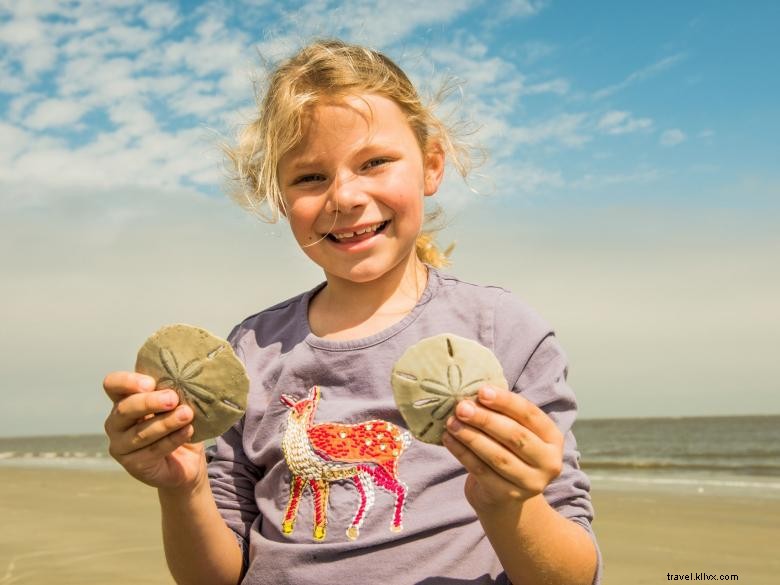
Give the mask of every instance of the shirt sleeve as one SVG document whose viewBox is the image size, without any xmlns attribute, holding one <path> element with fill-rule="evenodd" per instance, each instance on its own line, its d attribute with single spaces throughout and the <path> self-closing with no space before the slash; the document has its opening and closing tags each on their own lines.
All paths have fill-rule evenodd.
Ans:
<svg viewBox="0 0 780 585">
<path fill-rule="evenodd" d="M 234 533 L 243 552 L 244 567 L 248 567 L 249 538 L 250 528 L 259 515 L 254 493 L 256 484 L 259 480 L 259 475 L 253 465 L 246 457 L 241 446 L 241 436 L 243 420 L 217 439 L 216 444 L 207 450 L 208 473 L 211 490 L 218 509 L 225 522 Z"/>
<path fill-rule="evenodd" d="M 563 470 L 545 489 L 544 496 L 552 508 L 565 517 L 581 525 L 593 540 L 597 554 L 597 568 L 593 584 L 600 585 L 602 570 L 602 557 L 591 525 L 594 515 L 590 494 L 590 481 L 579 465 L 580 456 L 572 429 L 577 413 L 576 395 L 567 382 L 568 370 L 568 358 L 550 326 L 531 309 L 516 298 L 503 298 L 504 308 L 500 326 L 497 320 L 495 331 L 497 350 L 501 353 L 511 352 L 511 347 L 515 348 L 514 354 L 521 357 L 506 372 L 511 388 L 541 408 L 556 424 L 564 437 Z"/>
<path fill-rule="evenodd" d="M 207 449 L 208 476 L 213 497 L 220 513 L 226 524 L 235 534 L 243 553 L 244 571 L 248 566 L 250 528 L 260 515 L 255 498 L 255 487 L 262 475 L 262 471 L 255 466 L 246 456 L 243 446 L 244 417 L 221 436 L 216 439 L 216 443 Z M 228 338 L 240 359 L 244 361 L 243 351 L 236 343 L 237 326 Z"/>
</svg>

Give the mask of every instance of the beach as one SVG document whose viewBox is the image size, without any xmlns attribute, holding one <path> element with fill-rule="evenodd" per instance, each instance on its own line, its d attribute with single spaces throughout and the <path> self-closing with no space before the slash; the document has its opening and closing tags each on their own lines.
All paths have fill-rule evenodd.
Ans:
<svg viewBox="0 0 780 585">
<path fill-rule="evenodd" d="M 121 471 L 96 471 L 43 468 L 3 467 L 0 471 L 0 585 L 90 585 L 105 584 L 138 585 L 169 585 L 174 582 L 167 574 L 159 527 L 159 513 L 155 490 L 137 482 Z"/>
<path fill-rule="evenodd" d="M 156 492 L 119 471 L 105 471 L 3 466 L 0 473 L 0 585 L 87 585 L 113 583 L 125 585 L 170 585 L 161 544 Z M 737 575 L 741 584 L 766 585 L 777 583 L 780 573 L 777 545 L 780 540 L 780 498 L 745 497 L 731 493 L 637 489 L 594 486 L 593 496 L 598 515 L 594 524 L 605 560 L 605 585 L 647 585 L 673 582 L 675 573 L 703 581 L 703 575 Z"/>
</svg>

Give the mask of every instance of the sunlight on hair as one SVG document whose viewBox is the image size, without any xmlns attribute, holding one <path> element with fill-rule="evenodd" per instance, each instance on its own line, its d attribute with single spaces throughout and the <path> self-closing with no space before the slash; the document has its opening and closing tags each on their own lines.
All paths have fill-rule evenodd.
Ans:
<svg viewBox="0 0 780 585">
<path fill-rule="evenodd" d="M 434 110 L 461 87 L 453 80 L 445 85 L 425 104 L 413 84 L 402 69 L 384 54 L 366 47 L 348 44 L 334 38 L 314 42 L 304 47 L 269 73 L 263 91 L 257 91 L 257 109 L 252 119 L 240 131 L 235 146 L 225 146 L 224 151 L 233 168 L 231 194 L 237 203 L 262 219 L 274 223 L 285 213 L 285 203 L 277 171 L 279 160 L 299 143 L 303 136 L 303 120 L 310 109 L 327 100 L 365 93 L 382 95 L 394 101 L 404 113 L 422 152 L 437 144 L 444 150 L 450 163 L 464 179 L 472 167 L 472 148 L 458 138 L 456 129 L 443 122 Z M 421 260 L 435 266 L 444 266 L 449 262 L 433 241 L 434 228 L 426 225 L 416 248 Z M 310 247 L 321 242 L 327 235 L 302 247 Z"/>
</svg>

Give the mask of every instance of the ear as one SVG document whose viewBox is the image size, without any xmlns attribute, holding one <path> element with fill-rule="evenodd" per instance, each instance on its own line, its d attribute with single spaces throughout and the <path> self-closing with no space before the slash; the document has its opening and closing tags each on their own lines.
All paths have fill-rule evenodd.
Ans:
<svg viewBox="0 0 780 585">
<path fill-rule="evenodd" d="M 424 196 L 431 196 L 436 193 L 444 176 L 445 160 L 445 153 L 440 143 L 437 141 L 430 144 L 424 156 Z"/>
</svg>

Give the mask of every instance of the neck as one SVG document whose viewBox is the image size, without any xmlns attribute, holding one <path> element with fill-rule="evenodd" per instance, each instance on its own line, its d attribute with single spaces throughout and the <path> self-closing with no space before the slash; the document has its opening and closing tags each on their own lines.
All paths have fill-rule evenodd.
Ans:
<svg viewBox="0 0 780 585">
<path fill-rule="evenodd" d="M 377 279 L 365 282 L 356 282 L 327 274 L 327 285 L 312 301 L 309 310 L 309 318 L 312 332 L 319 336 L 346 339 L 367 336 L 399 321 L 414 308 L 426 287 L 428 275 L 426 266 L 413 253 L 409 258 Z"/>
</svg>

